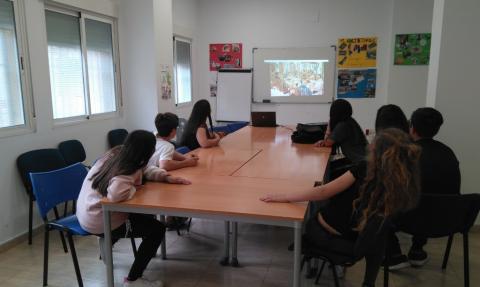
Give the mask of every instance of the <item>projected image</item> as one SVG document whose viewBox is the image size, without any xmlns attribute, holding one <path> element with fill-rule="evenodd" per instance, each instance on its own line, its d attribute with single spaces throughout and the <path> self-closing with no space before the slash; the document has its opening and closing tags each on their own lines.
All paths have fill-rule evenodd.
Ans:
<svg viewBox="0 0 480 287">
<path fill-rule="evenodd" d="M 324 95 L 324 79 L 325 65 L 329 60 L 265 60 L 264 62 L 269 64 L 270 74 L 270 83 L 271 97 L 304 96 L 320 96 Z"/>
</svg>

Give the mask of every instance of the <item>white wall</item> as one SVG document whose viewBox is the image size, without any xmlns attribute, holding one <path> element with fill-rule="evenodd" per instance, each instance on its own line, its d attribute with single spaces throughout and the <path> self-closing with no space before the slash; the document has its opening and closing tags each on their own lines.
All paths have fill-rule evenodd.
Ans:
<svg viewBox="0 0 480 287">
<path fill-rule="evenodd" d="M 434 31 L 441 31 L 441 35 L 433 35 L 440 38 L 440 45 L 438 61 L 438 78 L 432 80 L 436 85 L 435 108 L 442 112 L 445 122 L 440 131 L 439 138 L 450 146 L 455 152 L 460 162 L 462 177 L 462 193 L 480 193 L 478 186 L 478 165 L 480 161 L 480 131 L 479 127 L 480 117 L 478 110 L 480 106 L 480 99 L 478 89 L 480 58 L 476 57 L 480 43 L 480 38 L 474 36 L 476 27 L 480 27 L 480 0 L 436 0 L 438 5 L 444 5 L 443 9 L 435 9 L 444 14 L 437 14 L 433 17 L 443 17 L 442 27 L 434 27 Z"/>
<path fill-rule="evenodd" d="M 391 53 L 391 33 L 393 6 L 393 0 L 327 0 L 323 1 L 311 0 L 266 0 L 262 1 L 246 0 L 241 1 L 227 0 L 203 0 L 198 3 L 198 32 L 197 47 L 198 58 L 196 70 L 198 93 L 196 98 L 208 98 L 214 104 L 215 100 L 209 97 L 208 64 L 208 47 L 209 43 L 238 42 L 243 43 L 243 67 L 252 67 L 252 56 L 251 52 L 253 47 L 325 47 L 336 43 L 339 37 L 377 36 L 379 43 L 377 58 L 378 58 L 377 95 L 375 99 L 350 100 L 354 107 L 354 117 L 365 127 L 372 127 L 376 109 L 387 102 L 387 94 Z M 277 121 L 281 124 L 294 124 L 298 122 L 311 122 L 328 120 L 329 105 L 325 104 L 283 104 L 281 105 L 254 105 L 253 109 L 272 109 L 277 111 Z"/>
<path fill-rule="evenodd" d="M 393 47 L 391 48 L 392 58 L 389 63 L 390 67 L 390 78 L 388 84 L 388 103 L 399 105 L 408 117 L 416 108 L 425 106 L 426 102 L 426 96 L 428 73 L 429 66 L 409 66 L 393 65 Z M 434 0 L 394 0 L 394 7 L 391 43 L 394 43 L 394 38 L 396 34 L 429 33 L 431 32 L 433 13 L 433 6 Z"/>
<path fill-rule="evenodd" d="M 35 149 L 56 147 L 60 141 L 71 139 L 79 139 L 83 144 L 87 154 L 87 162 L 91 162 L 106 150 L 107 146 L 106 135 L 109 130 L 123 126 L 124 122 L 122 118 L 116 118 L 108 120 L 90 121 L 75 125 L 54 128 L 52 120 L 51 97 L 48 64 L 48 57 L 44 10 L 44 2 L 40 0 L 27 0 L 26 5 L 26 11 L 28 42 L 30 54 L 30 60 L 32 75 L 32 86 L 37 118 L 36 119 L 36 132 L 20 136 L 14 136 L 0 139 L 0 184 L 2 188 L 0 195 L 0 244 L 26 232 L 28 228 L 28 198 L 25 192 L 16 168 L 16 159 L 19 154 Z M 34 226 L 42 223 L 35 206 L 34 213 Z"/>
</svg>

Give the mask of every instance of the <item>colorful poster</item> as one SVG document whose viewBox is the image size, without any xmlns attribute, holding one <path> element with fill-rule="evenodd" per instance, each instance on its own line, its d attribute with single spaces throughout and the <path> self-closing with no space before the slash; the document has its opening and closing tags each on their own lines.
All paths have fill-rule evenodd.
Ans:
<svg viewBox="0 0 480 287">
<path fill-rule="evenodd" d="M 210 96 L 212 97 L 216 97 L 217 93 L 217 86 L 218 72 L 216 71 L 210 71 L 209 83 L 210 89 Z"/>
<path fill-rule="evenodd" d="M 171 74 L 169 70 L 169 66 L 167 65 L 162 65 L 161 76 L 161 95 L 162 99 L 170 99 L 172 94 Z"/>
<path fill-rule="evenodd" d="M 430 50 L 431 38 L 431 33 L 424 33 L 422 34 L 402 34 L 396 35 L 395 44 L 395 52 L 394 65 L 429 65 Z"/>
<path fill-rule="evenodd" d="M 342 38 L 338 40 L 337 53 L 337 64 L 338 68 L 361 68 L 376 67 L 377 41 L 377 37 L 368 37 L 364 38 Z"/>
<path fill-rule="evenodd" d="M 210 56 L 210 71 L 216 71 L 222 68 L 242 68 L 242 43 L 226 43 L 224 44 L 210 44 L 209 50 Z"/>
<path fill-rule="evenodd" d="M 338 79 L 337 94 L 337 98 L 374 98 L 376 89 L 376 69 L 345 69 L 338 71 Z"/>
</svg>

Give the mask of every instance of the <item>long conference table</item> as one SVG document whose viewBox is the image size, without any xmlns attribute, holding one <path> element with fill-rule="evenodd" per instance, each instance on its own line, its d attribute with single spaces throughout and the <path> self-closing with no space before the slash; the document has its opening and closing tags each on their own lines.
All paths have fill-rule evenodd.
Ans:
<svg viewBox="0 0 480 287">
<path fill-rule="evenodd" d="M 312 187 L 314 182 L 322 179 L 328 162 L 331 148 L 316 148 L 312 145 L 292 144 L 290 137 L 292 130 L 287 127 L 265 128 L 247 126 L 223 138 L 218 147 L 197 149 L 191 152 L 197 154 L 200 159 L 197 166 L 171 171 L 172 175 L 185 177 L 191 181 L 192 185 L 179 185 L 153 182 L 149 182 L 138 188 L 134 197 L 128 201 L 113 203 L 105 199 L 102 202 L 104 214 L 106 271 L 108 287 L 114 286 L 111 234 L 111 212 L 121 212 L 168 215 L 211 219 L 229 222 L 240 222 L 292 227 L 294 231 L 294 250 L 293 287 L 300 287 L 300 266 L 302 225 L 307 207 L 306 203 L 266 203 L 259 200 L 261 196 L 271 193 L 287 193 L 303 191 Z M 226 247 L 228 239 L 226 235 Z"/>
</svg>

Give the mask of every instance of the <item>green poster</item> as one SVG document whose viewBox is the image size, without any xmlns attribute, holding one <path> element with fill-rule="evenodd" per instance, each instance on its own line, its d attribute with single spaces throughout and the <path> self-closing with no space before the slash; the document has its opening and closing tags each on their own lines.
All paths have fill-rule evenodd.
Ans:
<svg viewBox="0 0 480 287">
<path fill-rule="evenodd" d="M 396 35 L 395 46 L 394 65 L 429 65 L 430 50 L 431 38 L 431 33 L 424 33 L 422 34 L 402 34 Z"/>
</svg>

